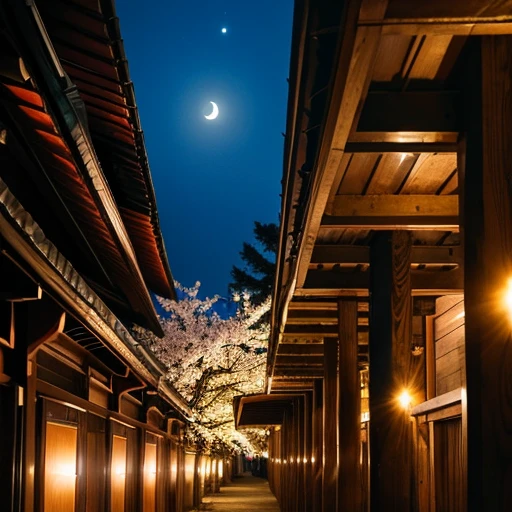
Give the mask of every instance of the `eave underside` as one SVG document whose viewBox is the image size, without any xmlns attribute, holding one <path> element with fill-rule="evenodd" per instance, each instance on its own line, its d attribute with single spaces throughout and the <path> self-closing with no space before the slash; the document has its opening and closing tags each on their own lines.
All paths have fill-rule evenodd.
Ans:
<svg viewBox="0 0 512 512">
<path fill-rule="evenodd" d="M 282 227 L 270 345 L 267 389 L 272 392 L 312 388 L 314 380 L 324 377 L 323 344 L 326 338 L 339 336 L 337 301 L 344 296 L 358 300 L 359 364 L 368 365 L 368 342 L 369 246 L 380 231 L 405 230 L 412 232 L 411 284 L 417 316 L 425 315 L 419 304 L 432 306 L 432 298 L 463 291 L 463 262 L 459 229 L 459 183 L 457 153 L 460 135 L 468 114 L 462 109 L 461 70 L 472 35 L 512 33 L 512 6 L 491 2 L 484 10 L 479 2 L 407 2 L 403 0 L 348 2 L 344 12 L 328 26 L 319 24 L 320 16 L 312 16 L 313 7 L 296 18 L 307 21 L 304 56 L 300 62 L 292 61 L 290 76 L 298 77 L 290 86 L 290 93 L 303 99 L 294 112 L 289 108 L 288 117 L 297 120 L 287 134 L 303 133 L 289 141 L 285 158 Z M 325 55 L 332 51 L 332 60 L 320 60 L 313 55 Z M 324 102 L 318 106 L 312 101 L 321 92 Z M 319 9 L 330 10 L 327 2 L 314 4 Z M 334 32 L 337 38 L 321 38 Z"/>
</svg>

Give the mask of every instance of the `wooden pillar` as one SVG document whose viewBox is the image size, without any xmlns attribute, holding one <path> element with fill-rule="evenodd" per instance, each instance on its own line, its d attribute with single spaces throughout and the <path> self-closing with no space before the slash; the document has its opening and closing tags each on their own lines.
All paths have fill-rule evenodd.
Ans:
<svg viewBox="0 0 512 512">
<path fill-rule="evenodd" d="M 398 396 L 406 389 L 413 397 L 415 392 L 418 362 L 414 360 L 411 352 L 412 338 L 412 306 L 410 273 L 411 233 L 404 231 L 378 233 L 372 244 L 370 254 L 370 368 L 370 397 L 370 507 L 372 511 L 410 511 L 412 507 L 412 495 L 411 490 L 413 478 L 412 463 L 413 442 L 411 434 L 412 430 L 409 411 L 399 408 Z"/>
<path fill-rule="evenodd" d="M 305 469 L 304 459 L 305 455 L 305 432 L 304 417 L 305 409 L 304 396 L 300 394 L 297 398 L 296 416 L 297 426 L 297 450 L 296 457 L 297 479 L 297 483 L 296 487 L 297 491 L 297 510 L 300 512 L 309 512 L 305 507 L 306 497 L 304 481 Z"/>
<path fill-rule="evenodd" d="M 304 473 L 303 485 L 305 496 L 305 511 L 314 511 L 313 499 L 314 491 L 314 481 L 312 456 L 314 456 L 313 433 L 313 424 L 314 418 L 312 406 L 313 406 L 313 397 L 312 392 L 306 392 L 304 399 Z"/>
<path fill-rule="evenodd" d="M 332 512 L 337 510 L 338 451 L 338 439 L 337 430 L 338 414 L 337 377 L 338 355 L 338 343 L 336 339 L 325 338 L 324 343 L 324 384 L 323 393 L 324 397 L 323 418 L 323 512 Z"/>
<path fill-rule="evenodd" d="M 467 448 L 467 511 L 489 510 L 503 511 L 512 509 L 512 432 L 511 428 L 512 406 L 510 391 L 512 387 L 512 317 L 504 299 L 509 280 L 512 276 L 512 191 L 511 187 L 512 137 L 512 103 L 510 97 L 512 86 L 512 36 L 492 36 L 477 40 L 468 62 L 475 78 L 471 84 L 465 84 L 472 109 L 467 115 L 464 204 L 469 206 L 464 210 L 465 235 L 464 254 L 465 259 L 464 282 L 465 289 L 466 369 L 467 392 L 463 396 L 463 440 Z"/>
<path fill-rule="evenodd" d="M 323 487 L 323 402 L 323 380 L 318 379 L 314 381 L 313 404 L 313 430 L 312 434 L 313 442 L 312 461 L 311 459 L 313 478 L 313 512 L 321 512 L 323 507 L 322 503 Z"/>
<path fill-rule="evenodd" d="M 339 465 L 338 504 L 339 510 L 360 510 L 361 505 L 360 444 L 361 416 L 360 409 L 361 399 L 360 382 L 358 366 L 357 304 L 357 300 L 351 299 L 349 300 L 341 300 L 338 304 L 339 346 Z"/>
</svg>

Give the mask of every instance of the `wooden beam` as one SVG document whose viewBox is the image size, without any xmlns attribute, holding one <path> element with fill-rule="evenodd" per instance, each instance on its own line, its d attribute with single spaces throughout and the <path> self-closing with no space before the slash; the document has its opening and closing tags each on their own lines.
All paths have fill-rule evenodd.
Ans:
<svg viewBox="0 0 512 512">
<path fill-rule="evenodd" d="M 280 355 L 279 353 L 277 354 L 275 366 L 287 366 L 294 367 L 292 366 L 311 367 L 322 367 L 323 363 L 323 353 L 318 355 Z"/>
<path fill-rule="evenodd" d="M 407 144 L 451 144 L 452 146 L 457 143 L 458 136 L 458 132 L 413 132 L 409 131 L 391 132 L 354 132 L 350 134 L 348 141 L 352 144 L 403 144 L 404 149 Z M 404 152 L 399 150 L 399 153 Z"/>
<path fill-rule="evenodd" d="M 460 123 L 456 109 L 459 93 L 450 91 L 429 91 L 427 92 L 372 92 L 368 94 L 357 127 L 357 132 L 452 132 L 456 133 L 460 131 Z"/>
<path fill-rule="evenodd" d="M 337 312 L 330 310 L 325 311 L 314 309 L 312 310 L 293 310 L 288 312 L 287 321 L 287 325 L 302 325 L 311 324 L 330 325 L 338 323 L 338 317 Z M 363 312 L 358 314 L 359 325 L 367 325 L 368 321 L 368 312 Z"/>
<path fill-rule="evenodd" d="M 512 7 L 509 1 L 494 0 L 483 3 L 478 0 L 453 0 L 447 3 L 442 0 L 420 1 L 412 2 L 405 0 L 391 0 L 385 19 L 374 22 L 383 25 L 383 34 L 398 35 L 457 35 L 461 36 L 480 35 L 499 35 L 512 34 Z M 373 21 L 368 21 L 368 25 L 373 25 Z"/>
<path fill-rule="evenodd" d="M 304 324 L 306 325 L 287 324 L 285 328 L 284 335 L 287 336 L 316 337 L 338 337 L 338 328 L 337 324 L 326 325 Z M 368 332 L 368 324 L 363 326 L 358 326 L 358 332 Z"/>
<path fill-rule="evenodd" d="M 337 300 L 311 300 L 307 301 L 303 300 L 292 300 L 288 306 L 289 311 L 294 310 L 316 310 L 337 311 Z M 359 312 L 369 312 L 369 305 L 367 300 L 359 300 L 357 303 Z"/>
<path fill-rule="evenodd" d="M 280 343 L 278 349 L 277 357 L 284 355 L 296 355 L 300 356 L 305 355 L 309 355 L 314 356 L 319 355 L 323 355 L 323 344 L 304 344 L 284 343 Z"/>
<path fill-rule="evenodd" d="M 427 21 L 415 19 L 387 19 L 382 26 L 383 35 L 418 36 L 424 36 L 428 35 L 432 36 L 441 35 L 464 36 L 501 35 L 508 35 L 512 34 L 512 21 L 508 20 L 474 20 L 469 22 L 465 20 L 455 21 L 445 21 L 439 20 L 431 21 Z"/>
<path fill-rule="evenodd" d="M 335 296 L 340 291 L 353 292 L 353 296 L 357 296 L 364 290 L 368 290 L 369 284 L 370 272 L 360 272 L 356 271 L 350 272 L 310 270 L 303 289 L 304 295 L 308 292 L 321 296 L 321 289 L 329 296 L 329 289 L 333 292 L 330 296 Z M 416 270 L 412 271 L 412 285 L 417 295 L 430 295 L 436 291 L 439 296 L 446 292 L 449 294 L 457 292 L 460 293 L 463 289 L 463 274 L 460 268 L 446 271 L 432 271 Z"/>
<path fill-rule="evenodd" d="M 336 263 L 341 264 L 345 263 L 362 264 L 369 264 L 369 246 L 339 245 L 316 245 L 313 252 L 311 263 L 318 264 Z M 412 246 L 411 264 L 459 264 L 462 260 L 462 250 L 460 246 Z"/>
<path fill-rule="evenodd" d="M 361 510 L 360 456 L 361 414 L 360 410 L 361 398 L 361 388 L 358 368 L 357 303 L 354 299 L 339 300 L 338 312 L 339 316 L 339 380 L 338 384 L 339 402 L 338 432 L 339 442 L 338 510 Z"/>
<path fill-rule="evenodd" d="M 295 379 L 301 379 L 322 378 L 324 374 L 324 368 L 307 368 L 285 367 L 275 367 L 274 372 L 274 377 L 284 377 L 288 379 L 294 378 Z"/>
<path fill-rule="evenodd" d="M 455 153 L 457 149 L 457 142 L 424 142 L 420 141 L 416 142 L 376 142 L 354 141 L 350 138 L 345 147 L 345 153 L 405 153 L 409 154 L 424 153 Z M 359 134 L 355 134 L 354 139 L 360 139 Z"/>
<path fill-rule="evenodd" d="M 329 210 L 325 212 L 322 225 L 359 226 L 373 226 L 383 228 L 383 226 L 400 226 L 413 228 L 417 226 L 440 226 L 458 229 L 459 220 L 458 199 L 456 195 L 445 196 L 427 195 L 340 195 L 335 197 Z M 336 218 L 329 220 L 328 215 Z"/>
</svg>

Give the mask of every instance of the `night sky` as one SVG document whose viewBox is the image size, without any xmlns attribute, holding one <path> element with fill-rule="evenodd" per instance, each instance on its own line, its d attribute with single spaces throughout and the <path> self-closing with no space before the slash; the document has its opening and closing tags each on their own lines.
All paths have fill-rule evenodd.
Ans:
<svg viewBox="0 0 512 512">
<path fill-rule="evenodd" d="M 117 9 L 146 143 L 158 205 L 161 226 L 173 275 L 182 285 L 189 286 L 200 280 L 202 295 L 226 295 L 232 264 L 240 264 L 239 252 L 244 241 L 253 241 L 253 221 L 278 222 L 282 173 L 283 135 L 285 128 L 293 0 L 228 1 L 117 0 Z M 208 121 L 203 116 L 211 112 L 210 100 L 218 103 L 220 114 L 216 120 Z M 227 34 L 221 34 L 222 26 L 227 28 Z"/>
</svg>

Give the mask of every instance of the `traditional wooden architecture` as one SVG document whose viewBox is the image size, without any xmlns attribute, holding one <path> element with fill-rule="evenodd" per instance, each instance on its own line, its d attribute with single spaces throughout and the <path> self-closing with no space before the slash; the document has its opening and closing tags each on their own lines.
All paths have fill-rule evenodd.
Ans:
<svg viewBox="0 0 512 512">
<path fill-rule="evenodd" d="M 2 510 L 62 512 L 130 511 L 134 512 L 181 511 L 196 505 L 203 491 L 218 487 L 223 463 L 201 455 L 183 443 L 184 427 L 195 418 L 185 402 L 164 380 L 165 370 L 132 336 L 129 330 L 135 323 L 162 334 L 150 292 L 173 299 L 175 292 L 160 229 L 143 137 L 114 6 L 111 0 L 7 0 L 0 2 L 0 370 L 0 491 Z"/>
<path fill-rule="evenodd" d="M 272 332 L 268 365 L 268 395 L 244 398 L 237 411 L 239 425 L 272 425 L 269 476 L 284 511 L 410 511 L 500 511 L 512 508 L 512 441 L 511 420 L 512 331 L 507 284 L 512 275 L 511 187 L 510 182 L 512 101 L 512 2 L 485 0 L 349 0 L 342 2 L 297 0 L 295 6 L 283 183 L 281 235 L 272 316 Z"/>
</svg>

